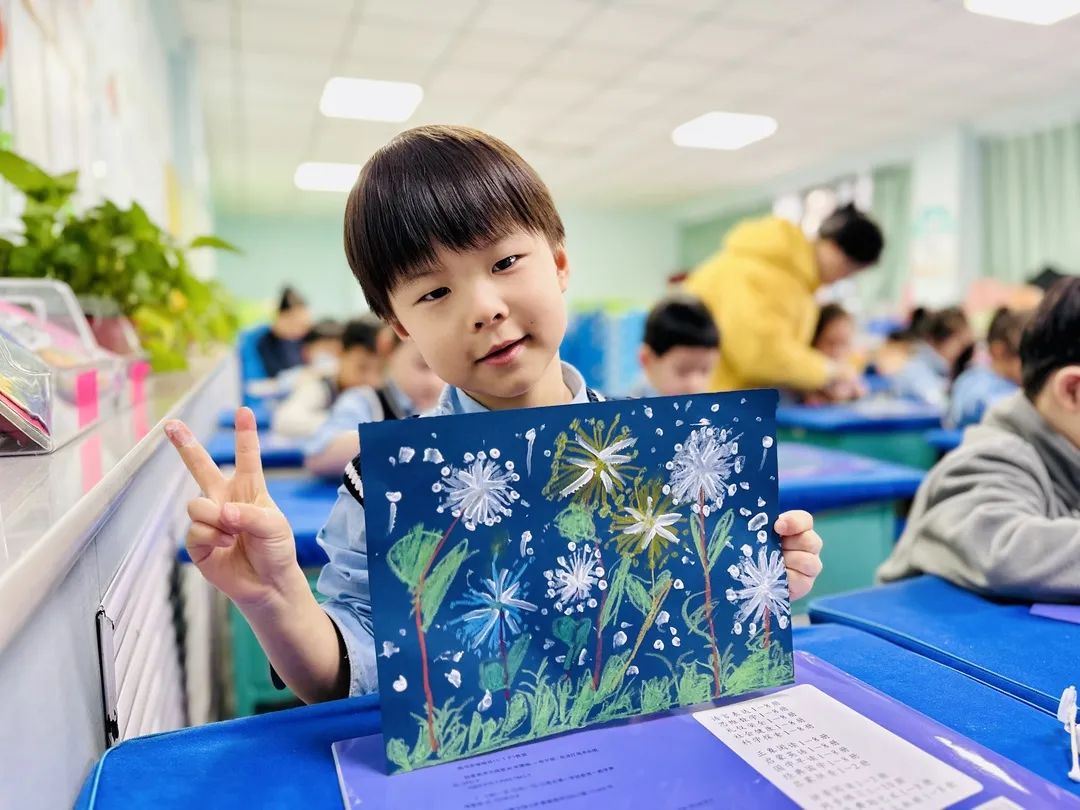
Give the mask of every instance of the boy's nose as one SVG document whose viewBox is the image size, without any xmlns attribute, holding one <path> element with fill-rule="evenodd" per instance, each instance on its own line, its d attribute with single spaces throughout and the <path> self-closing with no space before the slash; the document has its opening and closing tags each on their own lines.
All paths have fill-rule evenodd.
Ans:
<svg viewBox="0 0 1080 810">
<path fill-rule="evenodd" d="M 502 297 L 490 286 L 483 286 L 477 289 L 474 305 L 473 322 L 473 327 L 476 332 L 490 325 L 498 323 L 505 319 L 508 313 L 508 308 Z"/>
</svg>

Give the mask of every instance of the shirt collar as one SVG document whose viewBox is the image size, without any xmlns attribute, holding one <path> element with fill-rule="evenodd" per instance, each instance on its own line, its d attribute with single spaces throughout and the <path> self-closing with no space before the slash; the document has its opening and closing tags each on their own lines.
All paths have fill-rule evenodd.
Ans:
<svg viewBox="0 0 1080 810">
<path fill-rule="evenodd" d="M 442 395 L 434 413 L 438 415 L 476 413 L 490 410 L 458 388 L 447 386 Z M 572 394 L 571 404 L 578 404 L 588 402 L 588 395 L 585 380 L 578 370 L 568 363 L 561 362 L 562 377 L 565 384 Z"/>
</svg>

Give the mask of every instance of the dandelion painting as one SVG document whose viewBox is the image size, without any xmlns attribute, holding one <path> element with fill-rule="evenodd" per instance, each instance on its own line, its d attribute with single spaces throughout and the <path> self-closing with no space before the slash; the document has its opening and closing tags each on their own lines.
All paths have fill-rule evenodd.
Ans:
<svg viewBox="0 0 1080 810">
<path fill-rule="evenodd" d="M 787 579 L 778 539 L 771 527 L 776 518 L 775 391 L 612 402 L 368 424 L 360 427 L 368 553 L 384 738 L 391 773 L 437 764 L 600 723 L 661 712 L 791 682 L 793 672 Z"/>
</svg>

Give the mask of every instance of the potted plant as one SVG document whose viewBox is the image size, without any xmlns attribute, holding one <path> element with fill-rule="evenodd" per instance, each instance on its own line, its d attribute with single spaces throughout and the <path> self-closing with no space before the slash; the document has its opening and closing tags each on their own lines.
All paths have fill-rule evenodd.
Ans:
<svg viewBox="0 0 1080 810">
<path fill-rule="evenodd" d="M 119 319 L 130 319 L 156 371 L 186 368 L 189 348 L 233 339 L 238 326 L 233 299 L 218 282 L 201 280 L 192 272 L 187 257 L 188 250 L 206 248 L 236 251 L 235 247 L 216 236 L 201 236 L 184 245 L 153 222 L 138 202 L 124 208 L 107 200 L 81 213 L 74 212 L 71 199 L 77 188 L 77 172 L 53 175 L 11 151 L 0 149 L 0 175 L 26 196 L 21 233 L 0 238 L 0 276 L 55 278 L 68 284 L 79 297 L 103 346 L 124 352 L 126 322 Z"/>
</svg>

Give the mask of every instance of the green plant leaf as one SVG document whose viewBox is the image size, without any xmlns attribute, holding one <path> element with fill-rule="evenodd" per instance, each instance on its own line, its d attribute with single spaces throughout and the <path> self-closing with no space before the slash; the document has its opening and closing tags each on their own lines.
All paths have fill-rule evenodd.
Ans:
<svg viewBox="0 0 1080 810">
<path fill-rule="evenodd" d="M 52 184 L 53 178 L 36 164 L 8 150 L 0 150 L 0 175 L 18 190 L 28 194 L 46 188 Z"/>
<path fill-rule="evenodd" d="M 615 692 L 623 679 L 629 652 L 609 656 L 605 662 L 595 697 L 597 702 L 601 701 Z"/>
<path fill-rule="evenodd" d="M 512 734 L 524 721 L 528 715 L 528 704 L 524 695 L 520 693 L 515 693 L 510 700 L 502 727 L 503 734 L 508 735 Z"/>
<path fill-rule="evenodd" d="M 427 530 L 422 524 L 417 524 L 405 535 L 393 544 L 387 553 L 387 563 L 396 576 L 412 590 L 415 590 L 422 572 L 442 536 L 439 532 Z"/>
<path fill-rule="evenodd" d="M 588 642 L 590 632 L 592 628 L 592 622 L 591 618 L 576 619 L 565 616 L 559 616 L 552 624 L 552 631 L 556 638 L 564 642 L 567 646 L 567 651 L 563 666 L 564 670 L 568 671 L 576 662 Z"/>
<path fill-rule="evenodd" d="M 708 546 L 708 571 L 712 570 L 725 547 L 730 544 L 731 530 L 734 519 L 734 509 L 728 509 L 717 521 L 710 538 Z"/>
<path fill-rule="evenodd" d="M 475 748 L 479 741 L 482 731 L 482 719 L 479 712 L 474 711 L 468 730 L 467 745 L 469 749 Z"/>
<path fill-rule="evenodd" d="M 427 632 L 450 586 L 457 574 L 463 562 L 470 556 L 468 544 L 468 540 L 463 540 L 448 552 L 442 558 L 433 568 L 427 576 L 421 597 L 422 617 L 422 629 Z"/>
<path fill-rule="evenodd" d="M 386 746 L 386 754 L 389 761 L 396 765 L 399 769 L 406 770 L 410 769 L 409 750 L 405 742 L 399 738 L 392 738 Z"/>
<path fill-rule="evenodd" d="M 636 576 L 631 576 L 627 579 L 626 586 L 626 592 L 631 602 L 643 616 L 647 616 L 652 606 L 652 599 L 644 584 Z"/>
<path fill-rule="evenodd" d="M 531 640 L 531 634 L 525 633 L 517 638 L 510 648 L 507 654 L 507 667 L 512 685 L 528 651 Z"/>
<path fill-rule="evenodd" d="M 237 246 L 219 237 L 212 235 L 203 235 L 192 239 L 188 246 L 191 249 L 196 249 L 206 247 L 233 252 L 238 254 L 242 252 Z"/>
<path fill-rule="evenodd" d="M 650 594 L 650 600 L 654 601 L 670 589 L 668 584 L 672 579 L 672 575 L 670 570 L 664 570 L 656 580 L 651 589 Z"/>
<path fill-rule="evenodd" d="M 614 617 L 618 615 L 625 594 L 626 582 L 630 567 L 629 558 L 621 557 L 610 576 L 607 590 L 604 601 L 604 607 L 599 620 L 599 625 L 601 632 Z"/>
</svg>

